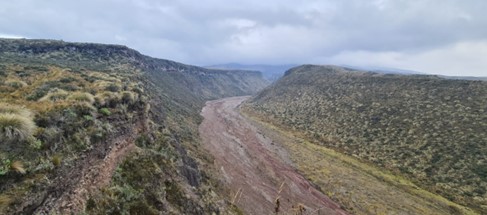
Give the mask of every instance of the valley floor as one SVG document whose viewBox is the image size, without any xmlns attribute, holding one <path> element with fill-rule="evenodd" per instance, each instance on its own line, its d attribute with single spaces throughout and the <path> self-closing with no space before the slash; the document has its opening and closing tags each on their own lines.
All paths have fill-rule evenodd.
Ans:
<svg viewBox="0 0 487 215">
<path fill-rule="evenodd" d="M 403 178 L 397 176 L 326 148 L 311 143 L 299 137 L 299 135 L 273 126 L 248 113 L 241 114 L 238 106 L 249 97 L 233 97 L 207 102 L 202 112 L 204 120 L 199 129 L 205 147 L 215 157 L 214 164 L 220 172 L 222 182 L 232 190 L 232 201 L 247 214 L 273 214 L 276 206 L 276 199 L 279 198 L 279 214 L 295 214 L 301 206 L 305 206 L 306 210 L 303 214 L 460 214 L 475 214 L 470 210 L 455 204 L 441 197 L 423 190 Z"/>
<path fill-rule="evenodd" d="M 214 101 L 207 102 L 202 112 L 204 119 L 199 129 L 205 147 L 215 157 L 214 164 L 220 172 L 222 182 L 232 190 L 232 201 L 247 214 L 272 214 L 277 210 L 282 214 L 299 214 L 300 209 L 305 214 L 349 214 L 336 203 L 317 189 L 292 166 L 286 152 L 279 144 L 268 138 L 263 134 L 247 119 L 237 111 L 237 106 L 249 97 L 233 97 Z"/>
</svg>

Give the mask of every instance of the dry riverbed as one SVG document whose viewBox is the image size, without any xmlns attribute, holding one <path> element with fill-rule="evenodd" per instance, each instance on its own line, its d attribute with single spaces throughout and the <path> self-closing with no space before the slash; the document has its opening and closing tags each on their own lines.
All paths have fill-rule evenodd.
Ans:
<svg viewBox="0 0 487 215">
<path fill-rule="evenodd" d="M 212 153 L 215 158 L 214 164 L 220 172 L 222 182 L 233 191 L 234 196 L 231 200 L 247 214 L 273 214 L 278 206 L 279 214 L 293 214 L 301 210 L 306 214 L 348 214 L 341 206 L 317 189 L 293 167 L 286 151 L 277 143 L 263 135 L 255 126 L 238 112 L 237 108 L 247 97 L 234 97 L 208 102 L 202 111 L 204 120 L 200 126 L 199 131 L 202 138 L 204 147 Z"/>
</svg>

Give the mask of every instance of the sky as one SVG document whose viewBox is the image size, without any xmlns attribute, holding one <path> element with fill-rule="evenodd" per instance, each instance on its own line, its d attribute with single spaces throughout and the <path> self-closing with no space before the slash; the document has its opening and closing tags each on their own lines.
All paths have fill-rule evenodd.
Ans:
<svg viewBox="0 0 487 215">
<path fill-rule="evenodd" d="M 21 0 L 9 1 L 0 1 L 0 37 L 43 39 L 56 39 L 73 42 L 93 42 L 125 45 L 147 55 L 201 66 L 234 62 L 245 64 L 326 64 L 396 68 L 435 74 L 459 76 L 487 76 L 487 1 L 483 0 L 247 0 L 243 1 L 221 0 L 91 0 Z"/>
</svg>

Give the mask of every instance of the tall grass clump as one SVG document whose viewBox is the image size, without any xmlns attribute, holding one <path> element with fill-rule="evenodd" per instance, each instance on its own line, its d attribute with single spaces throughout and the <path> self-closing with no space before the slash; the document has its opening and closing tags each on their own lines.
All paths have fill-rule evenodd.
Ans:
<svg viewBox="0 0 487 215">
<path fill-rule="evenodd" d="M 0 138 L 8 141 L 12 141 L 16 140 L 19 141 L 23 141 L 29 139 L 33 134 L 36 128 L 35 124 L 32 119 L 24 116 L 10 113 L 0 113 Z"/>
<path fill-rule="evenodd" d="M 31 111 L 25 108 L 14 105 L 9 104 L 5 103 L 0 103 L 0 114 L 14 114 L 22 116 L 28 118 L 30 118 L 32 115 Z"/>
<path fill-rule="evenodd" d="M 61 89 L 55 88 L 51 90 L 50 90 L 48 94 L 38 100 L 41 101 L 55 101 L 62 100 L 66 99 L 69 95 L 70 94 L 66 91 Z"/>
<path fill-rule="evenodd" d="M 17 89 L 27 86 L 28 86 L 28 84 L 22 81 L 12 80 L 11 81 L 7 81 L 6 84 L 11 87 Z"/>
<path fill-rule="evenodd" d="M 137 99 L 135 94 L 133 92 L 129 91 L 123 91 L 122 94 L 122 102 L 127 104 L 131 104 L 135 103 L 136 99 Z"/>
<path fill-rule="evenodd" d="M 82 102 L 86 102 L 90 104 L 93 104 L 95 101 L 95 99 L 93 95 L 89 93 L 85 92 L 74 92 L 67 98 L 70 100 Z"/>
<path fill-rule="evenodd" d="M 14 161 L 11 165 L 10 167 L 11 171 L 17 172 L 17 173 L 21 174 L 25 174 L 26 172 L 26 171 L 21 161 Z"/>
</svg>

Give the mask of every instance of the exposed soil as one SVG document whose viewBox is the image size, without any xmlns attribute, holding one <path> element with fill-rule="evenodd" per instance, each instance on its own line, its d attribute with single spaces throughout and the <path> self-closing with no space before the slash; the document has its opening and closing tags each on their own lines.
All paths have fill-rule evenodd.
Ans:
<svg viewBox="0 0 487 215">
<path fill-rule="evenodd" d="M 297 212 L 300 206 L 304 206 L 305 210 L 302 214 L 348 214 L 340 206 L 314 187 L 310 182 L 297 172 L 287 157 L 286 151 L 276 142 L 266 137 L 262 133 L 237 111 L 237 106 L 249 97 L 233 97 L 207 102 L 201 113 L 204 118 L 199 130 L 204 146 L 215 158 L 214 164 L 220 171 L 222 182 L 232 190 L 234 197 L 229 200 L 233 202 L 247 214 L 273 214 L 276 210 L 276 199 L 279 199 L 278 214 L 292 214 Z"/>
<path fill-rule="evenodd" d="M 53 183 L 54 188 L 47 193 L 39 206 L 34 208 L 34 214 L 50 214 L 54 213 L 67 214 L 76 214 L 81 212 L 85 209 L 86 202 L 90 196 L 101 188 L 109 185 L 114 172 L 117 166 L 128 154 L 136 149 L 134 142 L 137 135 L 144 129 L 143 120 L 140 120 L 131 127 L 125 129 L 122 135 L 112 138 L 108 141 L 100 144 L 81 158 L 74 168 L 70 168 L 69 172 L 57 178 Z"/>
</svg>

